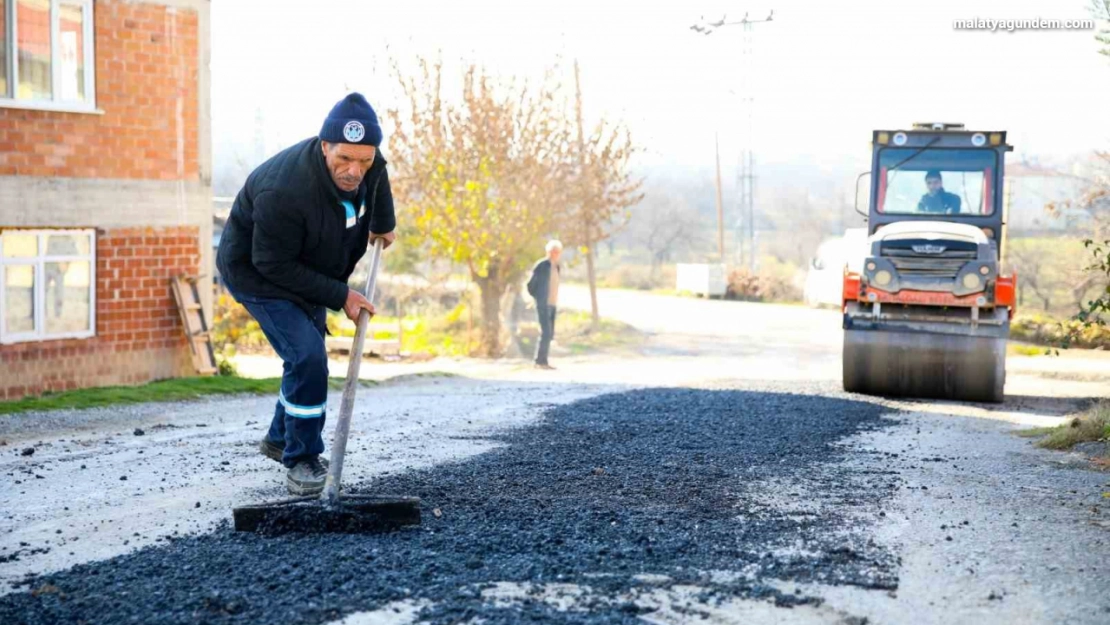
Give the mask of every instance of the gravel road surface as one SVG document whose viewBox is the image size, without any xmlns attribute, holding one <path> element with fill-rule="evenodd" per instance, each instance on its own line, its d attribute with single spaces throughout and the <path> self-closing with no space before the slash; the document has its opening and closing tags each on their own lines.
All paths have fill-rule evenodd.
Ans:
<svg viewBox="0 0 1110 625">
<path fill-rule="evenodd" d="M 560 358 L 555 372 L 536 371 L 519 362 L 444 361 L 366 370 L 393 373 L 447 371 L 455 376 L 400 379 L 360 391 L 346 474 L 353 490 L 420 495 L 426 521 L 418 528 L 374 536 L 238 535 L 228 527 L 231 506 L 281 496 L 283 470 L 254 451 L 272 406 L 271 398 L 237 397 L 187 403 L 0 417 L 0 574 L 0 623 L 281 623 L 334 624 L 581 622 L 596 623 L 1107 623 L 1110 611 L 1110 473 L 1095 471 L 1082 456 L 1038 450 L 1012 432 L 1020 425 L 1060 423 L 1096 398 L 1110 395 L 1110 361 L 1095 354 L 1012 359 L 1005 405 L 884 401 L 841 393 L 838 382 L 839 336 L 835 312 L 603 291 L 602 312 L 643 329 L 643 343 L 621 353 Z M 560 301 L 567 308 L 583 307 L 585 293 L 572 287 Z"/>
</svg>

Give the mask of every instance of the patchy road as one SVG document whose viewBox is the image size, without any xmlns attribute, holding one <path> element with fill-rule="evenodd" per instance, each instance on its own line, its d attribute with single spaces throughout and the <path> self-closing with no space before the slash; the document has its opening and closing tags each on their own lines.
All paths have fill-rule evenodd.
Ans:
<svg viewBox="0 0 1110 625">
<path fill-rule="evenodd" d="M 231 506 L 285 496 L 284 468 L 260 455 L 256 447 L 272 414 L 274 398 L 238 397 L 179 404 L 159 404 L 41 415 L 31 413 L 0 418 L 0 440 L 7 440 L 0 460 L 0 594 L 27 572 L 53 571 L 75 563 L 114 556 L 176 536 L 210 530 L 230 516 Z M 355 410 L 345 476 L 386 475 L 480 454 L 495 445 L 482 436 L 499 429 L 532 424 L 540 417 L 540 407 L 598 393 L 603 387 L 487 382 L 466 379 L 428 378 L 361 389 Z M 55 433 L 44 433 L 38 427 L 45 416 Z M 338 405 L 338 394 L 331 394 L 331 405 Z M 32 456 L 22 455 L 24 449 L 35 449 Z"/>
<path fill-rule="evenodd" d="M 1076 456 L 1038 450 L 1011 434 L 1015 424 L 1056 424 L 1095 397 L 1110 395 L 1110 361 L 1093 355 L 1013 359 L 1007 392 L 1013 398 L 1001 406 L 882 401 L 840 393 L 838 315 L 829 311 L 603 292 L 602 312 L 645 330 L 644 343 L 628 353 L 560 359 L 554 372 L 535 371 L 517 362 L 439 361 L 417 367 L 365 367 L 371 376 L 438 369 L 469 377 L 405 379 L 360 391 L 346 477 L 359 487 L 423 496 L 425 525 L 386 536 L 265 538 L 233 534 L 225 525 L 233 505 L 280 495 L 283 471 L 254 450 L 273 400 L 253 398 L 0 418 L 0 557 L 0 622 L 270 623 L 549 622 L 1018 623 L 1110 621 L 1110 474 L 1092 471 Z M 583 290 L 569 287 L 560 301 L 572 309 L 585 303 Z"/>
</svg>

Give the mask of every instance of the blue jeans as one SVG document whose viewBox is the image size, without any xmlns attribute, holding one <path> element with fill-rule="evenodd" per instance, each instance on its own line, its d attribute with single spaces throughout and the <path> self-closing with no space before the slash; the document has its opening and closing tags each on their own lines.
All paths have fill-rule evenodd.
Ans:
<svg viewBox="0 0 1110 625">
<path fill-rule="evenodd" d="M 298 462 L 320 454 L 325 450 L 321 434 L 325 422 L 328 385 L 328 362 L 324 339 L 326 332 L 326 308 L 316 305 L 311 316 L 297 304 L 286 300 L 246 296 L 231 291 L 233 295 L 257 321 L 272 347 L 283 360 L 283 377 L 274 414 L 267 437 L 273 443 L 285 446 L 281 463 L 291 468 Z"/>
</svg>

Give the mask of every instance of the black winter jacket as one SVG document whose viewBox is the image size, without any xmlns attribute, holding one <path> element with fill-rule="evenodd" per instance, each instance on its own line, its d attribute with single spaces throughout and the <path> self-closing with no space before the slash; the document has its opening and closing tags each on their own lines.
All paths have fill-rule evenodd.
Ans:
<svg viewBox="0 0 1110 625">
<path fill-rule="evenodd" d="M 533 268 L 531 276 L 527 284 L 527 290 L 534 299 L 538 305 L 546 306 L 548 302 L 549 291 L 552 266 L 550 259 L 544 258 L 536 263 Z"/>
<path fill-rule="evenodd" d="M 351 202 L 355 214 L 351 216 L 327 169 L 319 139 L 311 138 L 284 150 L 260 165 L 249 177 L 236 198 L 222 236 L 217 255 L 217 267 L 232 291 L 251 296 L 290 300 L 308 310 L 316 304 L 335 310 L 343 308 L 348 292 L 347 280 L 367 248 L 370 233 L 385 234 L 393 231 L 395 226 L 394 206 L 384 157 L 378 152 L 357 193 L 357 200 Z"/>
<path fill-rule="evenodd" d="M 924 194 L 918 204 L 917 211 L 924 213 L 957 214 L 961 211 L 961 200 L 959 196 L 941 189 L 937 195 Z"/>
</svg>

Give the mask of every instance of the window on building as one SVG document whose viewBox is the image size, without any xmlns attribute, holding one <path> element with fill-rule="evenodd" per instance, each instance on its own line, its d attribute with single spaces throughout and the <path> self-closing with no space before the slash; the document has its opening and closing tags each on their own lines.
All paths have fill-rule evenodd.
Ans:
<svg viewBox="0 0 1110 625">
<path fill-rule="evenodd" d="M 95 334 L 95 234 L 93 230 L 9 230 L 0 231 L 0 343 L 8 343 L 65 338 L 86 338 Z"/>
<path fill-rule="evenodd" d="M 0 0 L 0 104 L 38 108 L 91 109 L 95 108 L 93 83 L 94 79 L 93 0 Z"/>
</svg>

